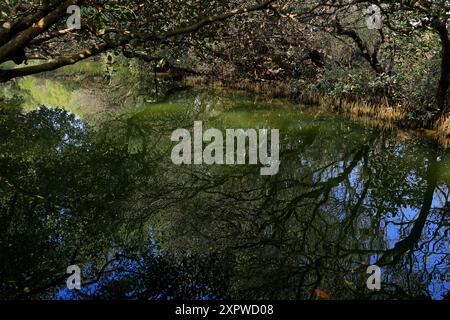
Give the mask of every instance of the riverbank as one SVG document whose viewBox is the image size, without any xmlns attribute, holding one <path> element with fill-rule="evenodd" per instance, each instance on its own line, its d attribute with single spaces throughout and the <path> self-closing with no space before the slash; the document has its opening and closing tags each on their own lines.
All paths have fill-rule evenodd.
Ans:
<svg viewBox="0 0 450 320">
<path fill-rule="evenodd" d="M 336 113 L 368 125 L 386 128 L 394 126 L 410 131 L 414 131 L 422 135 L 427 138 L 431 138 L 437 141 L 445 148 L 450 148 L 450 117 L 442 118 L 437 121 L 433 128 L 429 128 L 425 121 L 419 121 L 414 119 L 407 107 L 401 105 L 393 106 L 386 101 L 378 104 L 373 104 L 362 101 L 351 101 L 347 99 L 334 97 L 315 92 L 308 92 L 294 91 L 288 83 L 281 81 L 265 81 L 256 83 L 248 81 L 223 81 L 217 80 L 211 81 L 207 77 L 195 76 L 188 76 L 183 79 L 183 84 L 194 87 L 199 86 L 210 86 L 217 89 L 228 88 L 250 92 L 272 99 L 284 98 L 299 104 L 318 107 L 321 110 Z"/>
<path fill-rule="evenodd" d="M 18 93 L 22 98 L 22 106 L 25 111 L 32 110 L 38 105 L 42 104 L 54 107 L 63 107 L 80 116 L 91 120 L 106 115 L 117 115 L 130 108 L 141 108 L 164 100 L 169 96 L 177 92 L 177 88 L 208 88 L 214 90 L 227 90 L 231 89 L 254 94 L 270 102 L 279 99 L 285 99 L 290 102 L 311 107 L 317 112 L 330 112 L 341 115 L 364 124 L 388 129 L 393 127 L 397 127 L 429 139 L 434 139 L 445 148 L 450 148 L 450 118 L 442 119 L 438 121 L 433 129 L 429 129 L 422 123 L 413 119 L 407 108 L 399 105 L 394 107 L 386 103 L 375 104 L 359 101 L 353 101 L 313 92 L 303 92 L 299 90 L 293 90 L 289 83 L 281 81 L 262 81 L 257 83 L 248 81 L 225 81 L 215 80 L 200 76 L 186 76 L 180 81 L 172 81 L 164 75 L 158 75 L 156 82 L 153 74 L 142 74 L 132 62 L 126 67 L 120 62 L 112 74 L 106 73 L 101 63 L 89 60 L 79 64 L 62 68 L 54 73 L 22 78 L 9 84 L 2 84 L 3 96 L 10 97 Z"/>
</svg>

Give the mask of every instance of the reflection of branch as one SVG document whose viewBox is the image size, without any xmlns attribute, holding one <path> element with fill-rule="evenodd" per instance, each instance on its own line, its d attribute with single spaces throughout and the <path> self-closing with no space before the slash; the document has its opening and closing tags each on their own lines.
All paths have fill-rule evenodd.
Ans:
<svg viewBox="0 0 450 320">
<path fill-rule="evenodd" d="M 116 257 L 104 263 L 104 264 L 100 269 L 97 274 L 97 275 L 93 280 L 86 282 L 83 283 L 83 286 L 89 286 L 98 283 L 102 278 L 108 271 L 107 270 L 108 267 L 115 262 L 119 261 L 123 258 L 122 257 L 121 255 L 116 255 Z"/>
<path fill-rule="evenodd" d="M 29 292 L 21 294 L 15 298 L 19 300 L 24 299 L 43 292 L 49 289 L 60 285 L 67 279 L 68 275 L 68 274 L 64 273 L 47 283 L 41 286 L 31 289 Z M 79 252 L 79 248 L 76 248 L 69 261 L 69 265 L 75 264 L 76 258 Z"/>
<path fill-rule="evenodd" d="M 290 202 L 286 208 L 287 213 L 292 213 L 292 209 L 301 201 L 304 199 L 316 199 L 322 196 L 326 199 L 333 188 L 337 186 L 347 178 L 358 164 L 368 150 L 368 146 L 363 146 L 355 155 L 351 161 L 348 167 L 345 168 L 341 174 L 322 183 L 318 184 L 319 187 L 315 189 L 304 194 L 302 194 L 296 197 Z"/>
<path fill-rule="evenodd" d="M 391 264 L 396 264 L 402 256 L 404 254 L 408 251 L 414 248 L 420 239 L 428 217 L 430 213 L 432 205 L 434 193 L 437 185 L 437 168 L 436 153 L 431 158 L 428 168 L 427 179 L 427 187 L 424 194 L 422 206 L 418 217 L 415 221 L 410 233 L 407 237 L 395 244 L 394 248 L 389 250 L 380 258 L 376 264 L 380 266 Z M 393 260 L 390 262 L 390 257 Z"/>
<path fill-rule="evenodd" d="M 342 237 L 348 236 L 349 232 L 348 231 L 352 224 L 358 216 L 359 209 L 360 209 L 366 199 L 368 192 L 371 187 L 371 179 L 369 178 L 365 185 L 360 197 L 358 197 L 358 200 L 356 204 L 351 208 L 350 213 L 345 219 L 342 223 L 344 225 L 343 230 L 341 234 Z"/>
</svg>

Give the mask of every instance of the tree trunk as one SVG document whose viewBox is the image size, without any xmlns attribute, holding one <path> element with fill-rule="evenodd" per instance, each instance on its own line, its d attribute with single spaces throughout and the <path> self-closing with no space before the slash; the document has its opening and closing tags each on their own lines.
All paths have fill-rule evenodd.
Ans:
<svg viewBox="0 0 450 320">
<path fill-rule="evenodd" d="M 12 59 L 16 53 L 23 49 L 35 38 L 43 33 L 52 26 L 58 22 L 66 15 L 66 11 L 69 6 L 79 2 L 76 0 L 67 0 L 60 5 L 54 10 L 47 15 L 36 22 L 30 27 L 20 32 L 0 47 L 0 63 L 7 61 Z"/>
</svg>

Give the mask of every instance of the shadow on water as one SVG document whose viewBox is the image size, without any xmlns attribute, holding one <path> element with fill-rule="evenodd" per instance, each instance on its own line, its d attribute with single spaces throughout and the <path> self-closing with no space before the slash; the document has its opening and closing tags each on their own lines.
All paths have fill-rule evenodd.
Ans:
<svg viewBox="0 0 450 320">
<path fill-rule="evenodd" d="M 199 95 L 200 106 L 194 107 L 195 94 L 185 94 L 181 100 L 174 99 L 137 109 L 93 127 L 69 112 L 59 109 L 40 108 L 29 113 L 3 112 L 0 118 L 0 267 L 0 295 L 2 299 L 31 298 L 88 299 L 92 298 L 155 299 L 215 299 L 219 298 L 274 299 L 374 299 L 449 298 L 449 217 L 450 154 L 432 143 L 413 137 L 406 137 L 402 132 L 359 125 L 332 115 L 315 115 L 310 111 L 280 102 L 236 101 L 236 97 Z M 192 128 L 194 119 L 202 119 L 205 126 L 221 128 L 279 128 L 281 135 L 280 172 L 274 177 L 259 176 L 259 166 L 174 166 L 170 159 L 170 134 L 177 127 Z M 83 272 L 83 289 L 77 293 L 65 289 L 66 267 L 73 264 L 81 265 Z M 382 268 L 382 288 L 378 291 L 368 291 L 366 268 L 374 263 Z"/>
</svg>

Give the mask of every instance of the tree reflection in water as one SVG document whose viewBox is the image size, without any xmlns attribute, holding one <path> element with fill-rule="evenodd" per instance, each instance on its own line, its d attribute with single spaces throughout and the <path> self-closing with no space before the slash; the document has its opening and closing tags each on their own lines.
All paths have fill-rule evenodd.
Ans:
<svg viewBox="0 0 450 320">
<path fill-rule="evenodd" d="M 405 138 L 403 133 L 360 126 L 339 118 L 328 116 L 313 117 L 304 112 L 281 114 L 267 110 L 259 116 L 267 117 L 266 125 L 281 126 L 281 163 L 279 175 L 261 178 L 258 166 L 175 166 L 170 163 L 170 131 L 180 126 L 193 127 L 185 115 L 165 113 L 156 117 L 139 114 L 117 118 L 94 130 L 71 114 L 61 110 L 42 108 L 26 114 L 2 113 L 0 129 L 0 258 L 1 299 L 54 297 L 65 298 L 118 298 L 159 299 L 177 298 L 316 299 L 317 288 L 335 299 L 378 299 L 443 298 L 449 288 L 449 216 L 450 155 L 432 143 L 416 138 Z M 84 289 L 77 293 L 64 290 L 66 267 L 71 264 L 83 265 Z M 382 291 L 368 291 L 366 267 L 373 264 L 382 267 Z M 211 125 L 234 126 L 221 116 L 211 120 Z"/>
</svg>

